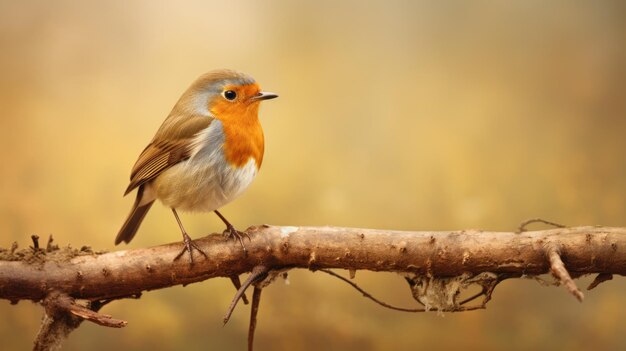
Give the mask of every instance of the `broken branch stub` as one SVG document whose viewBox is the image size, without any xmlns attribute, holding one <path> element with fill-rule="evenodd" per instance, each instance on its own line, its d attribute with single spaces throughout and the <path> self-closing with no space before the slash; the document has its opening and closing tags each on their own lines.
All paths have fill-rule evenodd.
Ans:
<svg viewBox="0 0 626 351">
<path fill-rule="evenodd" d="M 583 301 L 584 297 L 583 293 L 579 290 L 566 268 L 561 258 L 560 250 L 556 243 L 548 242 L 545 246 L 545 251 L 546 255 L 549 259 L 551 272 L 566 288 L 569 292 L 581 302 Z"/>
</svg>

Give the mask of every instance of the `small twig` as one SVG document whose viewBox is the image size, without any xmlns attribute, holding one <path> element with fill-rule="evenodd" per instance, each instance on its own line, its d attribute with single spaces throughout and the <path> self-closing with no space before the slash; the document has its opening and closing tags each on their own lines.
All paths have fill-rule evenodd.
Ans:
<svg viewBox="0 0 626 351">
<path fill-rule="evenodd" d="M 33 242 L 33 248 L 32 246 L 33 251 L 38 251 L 39 249 L 39 236 L 37 235 L 31 235 L 31 238 Z"/>
<path fill-rule="evenodd" d="M 240 279 L 238 275 L 233 275 L 229 277 L 231 281 L 237 290 L 238 290 L 241 288 L 241 284 Z M 246 293 L 244 293 L 241 298 L 244 304 L 247 305 L 249 302 L 245 294 Z"/>
<path fill-rule="evenodd" d="M 459 305 L 465 305 L 465 304 L 474 300 L 481 296 L 485 295 L 488 289 L 483 286 L 480 292 L 476 293 L 476 294 L 469 297 L 459 302 Z"/>
<path fill-rule="evenodd" d="M 505 274 L 504 276 L 504 274 L 498 276 L 498 279 L 493 282 L 493 283 L 488 285 L 484 292 L 484 294 L 485 298 L 483 299 L 482 304 L 484 306 L 491 300 L 493 291 L 494 291 L 496 286 L 505 279 L 507 279 Z M 485 288 L 484 285 L 483 288 Z"/>
<path fill-rule="evenodd" d="M 97 312 L 100 309 L 106 305 L 114 301 L 124 299 L 140 299 L 142 295 L 142 293 L 137 293 L 125 296 L 121 296 L 113 298 L 100 300 L 91 301 L 89 307 L 92 310 Z"/>
<path fill-rule="evenodd" d="M 225 316 L 224 315 L 223 324 L 225 325 L 229 320 L 238 302 L 242 297 L 248 287 L 252 284 L 264 279 L 269 271 L 267 267 L 260 265 L 254 267 L 251 273 L 243 284 L 238 290 L 233 298 Z"/>
<path fill-rule="evenodd" d="M 377 299 L 367 292 L 361 288 L 355 283 L 332 271 L 325 269 L 320 269 L 317 271 L 320 271 L 335 277 L 345 282 L 350 285 L 358 291 L 362 293 L 364 297 L 365 297 L 386 308 L 399 311 L 408 312 L 425 312 L 425 308 L 412 309 L 393 306 L 386 303 Z"/>
<path fill-rule="evenodd" d="M 115 319 L 110 315 L 97 313 L 85 307 L 76 304 L 70 305 L 70 313 L 76 316 L 81 318 L 92 322 L 102 326 L 116 328 L 121 328 L 127 325 L 127 322 L 123 320 Z"/>
<path fill-rule="evenodd" d="M 262 291 L 262 287 L 255 285 L 253 293 L 251 310 L 248 337 L 248 350 L 253 351 L 254 334 L 257 322 L 257 315 L 260 303 L 261 295 Z"/>
<path fill-rule="evenodd" d="M 127 322 L 122 320 L 114 319 L 111 315 L 102 314 L 76 303 L 74 299 L 64 294 L 58 294 L 51 303 L 55 304 L 54 308 L 65 310 L 73 315 L 92 322 L 102 326 L 117 328 L 120 328 L 126 326 Z M 101 306 L 98 306 L 99 309 Z"/>
<path fill-rule="evenodd" d="M 386 303 L 377 299 L 354 283 L 347 279 L 329 270 L 325 269 L 318 269 L 318 271 L 324 272 L 341 280 L 345 282 L 363 294 L 363 296 L 369 299 L 382 306 L 393 310 L 405 312 L 416 313 L 432 311 L 433 312 L 460 312 L 476 310 L 481 309 L 485 309 L 485 302 L 480 305 L 467 307 L 461 306 L 449 309 L 442 309 L 432 308 L 428 310 L 424 308 L 420 308 L 412 309 L 393 306 Z M 418 301 L 420 304 L 422 303 Z"/>
<path fill-rule="evenodd" d="M 560 255 L 559 248 L 553 243 L 549 243 L 545 248 L 545 252 L 550 262 L 551 267 L 551 271 L 554 276 L 561 281 L 568 290 L 571 293 L 581 302 L 583 301 L 584 295 L 578 288 L 565 267 Z"/>
<path fill-rule="evenodd" d="M 606 281 L 611 280 L 613 279 L 613 275 L 608 273 L 599 273 L 592 282 L 587 288 L 587 290 L 591 290 L 598 286 L 600 284 Z"/>
<path fill-rule="evenodd" d="M 539 218 L 532 218 L 534 219 L 529 219 L 521 223 L 518 228 L 518 233 L 521 233 L 526 231 L 526 227 L 530 224 L 537 223 L 544 223 L 544 224 L 553 226 L 559 228 L 564 228 L 567 226 Z"/>
<path fill-rule="evenodd" d="M 47 243 L 46 248 L 46 252 L 50 253 L 56 250 L 58 250 L 58 246 L 53 244 L 53 238 L 52 234 L 50 234 Z"/>
</svg>

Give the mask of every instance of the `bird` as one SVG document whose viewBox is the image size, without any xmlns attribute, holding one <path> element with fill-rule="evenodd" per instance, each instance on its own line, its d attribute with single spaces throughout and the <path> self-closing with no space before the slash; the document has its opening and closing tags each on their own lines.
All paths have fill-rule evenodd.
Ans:
<svg viewBox="0 0 626 351">
<path fill-rule="evenodd" d="M 278 97 L 275 93 L 262 91 L 254 79 L 250 75 L 230 69 L 219 69 L 204 74 L 194 81 L 182 95 L 157 131 L 154 137 L 139 156 L 131 171 L 130 182 L 123 196 L 137 189 L 135 201 L 115 240 L 115 244 L 128 243 L 133 239 L 146 215 L 156 200 L 171 209 L 181 231 L 183 239 L 183 248 L 175 260 L 181 257 L 185 252 L 189 252 L 189 263 L 193 264 L 193 249 L 208 257 L 192 240 L 183 226 L 177 211 L 200 212 L 213 212 L 227 225 L 223 235 L 239 241 L 245 254 L 246 249 L 242 238 L 248 234 L 237 230 L 218 210 L 242 194 L 250 185 L 262 165 L 264 152 L 264 137 L 258 114 L 260 102 Z"/>
</svg>

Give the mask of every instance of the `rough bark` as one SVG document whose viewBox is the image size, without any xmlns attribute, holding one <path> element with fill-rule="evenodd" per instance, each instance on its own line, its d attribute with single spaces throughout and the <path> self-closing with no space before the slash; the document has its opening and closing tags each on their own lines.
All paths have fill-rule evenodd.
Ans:
<svg viewBox="0 0 626 351">
<path fill-rule="evenodd" d="M 372 300 L 386 307 L 409 312 L 421 312 L 430 310 L 455 312 L 484 308 L 497 284 L 507 278 L 544 274 L 550 272 L 581 302 L 584 296 L 572 279 L 584 274 L 599 273 L 590 288 L 612 278 L 612 274 L 626 275 L 626 229 L 594 226 L 519 232 L 493 232 L 473 230 L 416 232 L 332 227 L 296 227 L 263 225 L 249 228 L 250 242 L 246 242 L 247 254 L 242 251 L 240 245 L 215 233 L 194 242 L 207 254 L 208 259 L 198 254 L 192 266 L 187 259 L 174 260 L 182 248 L 180 243 L 105 253 L 94 252 L 86 246 L 80 249 L 59 248 L 49 242 L 46 248 L 40 248 L 35 235 L 32 247 L 18 251 L 16 243 L 9 249 L 0 249 L 0 298 L 14 302 L 25 299 L 41 302 L 45 309 L 42 327 L 35 344 L 36 350 L 49 350 L 57 348 L 63 339 L 85 319 L 108 327 L 122 327 L 127 323 L 96 312 L 102 305 L 119 298 L 138 296 L 144 291 L 197 282 L 216 277 L 230 277 L 238 287 L 238 274 L 255 271 L 257 276 L 251 276 L 237 293 L 231 309 L 249 285 L 255 286 L 249 341 L 251 349 L 261 289 L 280 273 L 291 268 L 320 269 L 347 282 Z M 386 271 L 399 272 L 407 281 L 414 297 L 421 307 L 412 309 L 394 307 L 377 300 L 354 284 L 327 270 L 333 268 L 350 270 L 352 276 L 356 270 Z M 472 283 L 482 286 L 481 292 L 465 300 L 460 300 L 460 291 Z M 479 305 L 465 306 L 481 296 L 485 296 Z"/>
<path fill-rule="evenodd" d="M 55 255 L 55 251 L 20 257 L 18 251 L 7 262 L 8 250 L 0 258 L 0 298 L 16 301 L 24 299 L 41 301 L 53 290 L 62 292 L 74 298 L 90 300 L 102 300 L 135 295 L 144 291 L 197 282 L 216 277 L 229 277 L 249 272 L 256 266 L 262 264 L 272 269 L 289 268 L 333 268 L 360 270 L 407 272 L 439 277 L 456 276 L 466 273 L 476 274 L 484 272 L 534 275 L 548 273 L 552 266 L 546 248 L 555 246 L 567 269 L 573 276 L 592 273 L 626 274 L 626 228 L 590 227 L 562 228 L 518 233 L 469 230 L 442 232 L 416 232 L 330 227 L 295 227 L 261 226 L 249 228 L 252 241 L 246 243 L 248 254 L 244 256 L 238 243 L 225 239 L 220 235 L 212 235 L 195 241 L 211 259 L 197 259 L 192 267 L 187 260 L 174 260 L 181 247 L 180 243 L 105 253 L 94 253 L 86 249 Z"/>
</svg>

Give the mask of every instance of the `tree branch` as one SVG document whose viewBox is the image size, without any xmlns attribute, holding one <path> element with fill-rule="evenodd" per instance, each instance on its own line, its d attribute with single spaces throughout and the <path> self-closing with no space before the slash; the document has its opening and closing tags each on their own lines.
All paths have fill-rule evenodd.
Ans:
<svg viewBox="0 0 626 351">
<path fill-rule="evenodd" d="M 263 267 L 261 275 L 243 285 L 237 296 L 242 296 L 247 284 L 254 283 L 256 300 L 252 305 L 257 311 L 262 287 L 277 276 L 276 272 L 294 268 L 317 269 L 348 269 L 352 274 L 357 270 L 388 271 L 401 273 L 409 283 L 413 296 L 423 307 L 414 311 L 461 311 L 484 308 L 497 284 L 505 279 L 551 272 L 580 301 L 584 297 L 571 278 L 586 274 L 599 273 L 591 288 L 617 274 L 626 275 L 626 228 L 596 227 L 581 227 L 517 232 L 494 232 L 471 230 L 439 232 L 426 231 L 416 232 L 332 227 L 287 227 L 263 225 L 247 229 L 251 237 L 246 256 L 237 243 L 223 238 L 219 233 L 194 241 L 209 257 L 197 257 L 193 265 L 183 260 L 174 260 L 183 245 L 178 243 L 106 253 L 92 251 L 88 246 L 77 249 L 52 245 L 50 240 L 46 248 L 40 248 L 35 237 L 31 248 L 17 250 L 16 243 L 9 249 L 0 249 L 0 298 L 16 302 L 23 299 L 42 302 L 46 309 L 42 327 L 41 340 L 55 333 L 56 321 L 63 319 L 66 327 L 56 333 L 64 337 L 84 319 L 110 326 L 122 327 L 125 322 L 96 313 L 102 302 L 139 295 L 144 291 L 197 282 L 216 277 L 228 277 L 237 285 L 238 275 Z M 482 286 L 481 293 L 461 299 L 461 291 L 471 284 Z M 464 305 L 480 297 L 485 297 L 476 307 Z M 89 304 L 85 307 L 76 304 L 74 299 L 86 300 Z M 256 319 L 256 313 L 251 318 L 250 331 L 254 330 Z"/>
<path fill-rule="evenodd" d="M 552 265 L 544 253 L 544 245 L 549 242 L 557 245 L 569 271 L 576 275 L 594 273 L 626 274 L 626 228 L 592 227 L 563 228 L 519 233 L 467 230 L 447 232 L 408 232 L 353 228 L 260 226 L 248 229 L 253 239 L 248 245 L 248 255 L 244 256 L 238 245 L 215 234 L 195 241 L 210 258 L 197 260 L 192 267 L 186 262 L 173 260 L 182 245 L 178 243 L 106 253 L 95 253 L 88 248 L 76 249 L 64 248 L 48 253 L 39 250 L 35 252 L 0 250 L 0 298 L 14 301 L 24 299 L 40 301 L 53 289 L 75 298 L 99 300 L 130 296 L 144 291 L 197 282 L 216 277 L 230 277 L 251 271 L 253 267 L 262 264 L 272 269 L 283 268 L 336 268 L 359 270 L 410 272 L 432 276 L 455 276 L 465 273 L 477 274 L 483 272 L 522 274 L 546 274 Z"/>
</svg>

